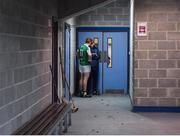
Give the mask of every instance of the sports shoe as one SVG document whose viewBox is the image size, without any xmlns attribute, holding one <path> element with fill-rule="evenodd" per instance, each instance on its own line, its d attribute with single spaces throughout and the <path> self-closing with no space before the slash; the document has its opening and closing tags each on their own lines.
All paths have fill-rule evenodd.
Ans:
<svg viewBox="0 0 180 136">
<path fill-rule="evenodd" d="M 82 98 L 89 98 L 93 96 L 87 94 L 87 92 L 82 92 Z"/>
<path fill-rule="evenodd" d="M 95 91 L 94 90 L 93 95 L 99 95 L 101 94 L 97 91 Z"/>
</svg>

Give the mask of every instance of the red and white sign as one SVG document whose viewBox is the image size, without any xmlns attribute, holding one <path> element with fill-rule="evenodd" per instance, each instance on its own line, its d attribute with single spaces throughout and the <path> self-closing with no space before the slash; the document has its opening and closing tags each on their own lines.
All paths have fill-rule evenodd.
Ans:
<svg viewBox="0 0 180 136">
<path fill-rule="evenodd" d="M 137 25 L 137 36 L 147 36 L 147 22 L 138 22 Z"/>
</svg>

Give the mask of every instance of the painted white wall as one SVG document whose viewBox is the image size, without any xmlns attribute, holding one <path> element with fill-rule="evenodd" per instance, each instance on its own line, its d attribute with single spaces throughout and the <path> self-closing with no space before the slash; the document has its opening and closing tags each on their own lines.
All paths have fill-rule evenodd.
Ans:
<svg viewBox="0 0 180 136">
<path fill-rule="evenodd" d="M 71 47 L 70 52 L 70 91 L 73 95 L 75 88 L 75 64 L 76 54 L 75 56 L 76 52 L 76 20 L 75 18 L 71 18 L 65 21 L 65 22 L 69 24 L 70 26 L 71 31 L 70 32 L 71 39 L 70 40 L 70 49 Z"/>
</svg>

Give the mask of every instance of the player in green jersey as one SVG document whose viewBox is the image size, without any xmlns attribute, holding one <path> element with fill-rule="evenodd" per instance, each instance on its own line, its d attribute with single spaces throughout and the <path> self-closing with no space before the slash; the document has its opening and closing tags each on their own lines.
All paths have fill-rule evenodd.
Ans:
<svg viewBox="0 0 180 136">
<path fill-rule="evenodd" d="M 87 84 L 91 70 L 91 64 L 90 64 L 92 59 L 91 58 L 92 56 L 91 51 L 89 45 L 91 44 L 92 40 L 93 39 L 87 38 L 86 41 L 86 43 L 82 45 L 81 46 L 78 51 L 79 65 L 80 78 L 79 85 L 79 91 L 81 92 L 81 96 L 84 97 L 91 97 L 91 96 L 87 94 Z"/>
</svg>

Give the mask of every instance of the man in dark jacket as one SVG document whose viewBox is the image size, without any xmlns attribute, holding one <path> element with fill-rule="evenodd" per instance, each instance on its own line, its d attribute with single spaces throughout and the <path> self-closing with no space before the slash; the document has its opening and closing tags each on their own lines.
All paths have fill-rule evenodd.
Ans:
<svg viewBox="0 0 180 136">
<path fill-rule="evenodd" d="M 97 89 L 98 83 L 99 66 L 99 62 L 100 56 L 99 50 L 95 45 L 95 44 L 93 40 L 92 43 L 90 46 L 92 56 L 91 67 L 91 71 L 88 83 L 88 91 L 90 95 L 98 95 L 100 94 Z"/>
</svg>

